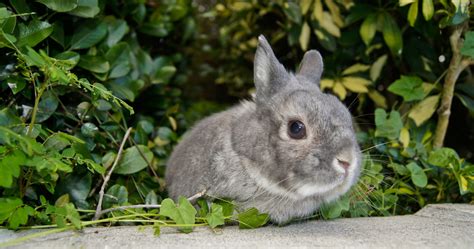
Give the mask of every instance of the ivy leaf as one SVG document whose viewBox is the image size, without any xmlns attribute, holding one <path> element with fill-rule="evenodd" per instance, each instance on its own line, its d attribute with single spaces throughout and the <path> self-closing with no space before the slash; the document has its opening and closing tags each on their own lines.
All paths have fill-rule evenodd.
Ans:
<svg viewBox="0 0 474 249">
<path fill-rule="evenodd" d="M 428 160 L 428 163 L 440 167 L 448 167 L 449 163 L 453 161 L 459 160 L 459 157 L 455 150 L 445 147 L 430 152 Z"/>
<path fill-rule="evenodd" d="M 122 205 L 128 202 L 128 192 L 126 187 L 119 184 L 115 184 L 107 190 L 106 195 L 104 195 L 103 207 L 105 208 L 109 208 L 115 205 Z"/>
<path fill-rule="evenodd" d="M 340 217 L 343 211 L 348 211 L 350 206 L 350 202 L 348 197 L 344 196 L 339 200 L 329 205 L 325 205 L 320 209 L 321 213 L 325 219 L 334 219 Z"/>
<path fill-rule="evenodd" d="M 5 188 L 9 188 L 11 187 L 13 183 L 13 179 L 18 177 L 20 173 L 20 165 L 24 163 L 25 161 L 25 156 L 22 151 L 18 150 L 14 150 L 13 152 L 5 156 L 1 159 L 0 160 L 0 186 Z"/>
<path fill-rule="evenodd" d="M 401 76 L 401 78 L 392 83 L 388 88 L 389 91 L 393 93 L 403 97 L 404 101 L 407 101 L 420 100 L 424 98 L 425 94 L 423 90 L 423 82 L 419 77 L 413 76 Z"/>
<path fill-rule="evenodd" d="M 126 175 L 135 173 L 147 167 L 149 162 L 153 159 L 153 154 L 147 146 L 141 145 L 136 145 L 125 150 L 122 157 L 116 167 L 113 173 Z M 143 158 L 140 153 L 141 152 L 146 157 L 146 162 Z"/>
<path fill-rule="evenodd" d="M 433 115 L 436 110 L 440 96 L 441 95 L 436 95 L 434 96 L 430 96 L 414 106 L 409 112 L 408 116 L 414 121 L 417 126 L 419 126 L 429 119 Z"/>
<path fill-rule="evenodd" d="M 176 224 L 183 225 L 190 225 L 195 224 L 195 217 L 197 213 L 196 209 L 193 206 L 185 197 L 179 196 L 179 203 L 177 206 L 172 200 L 168 198 L 162 201 L 160 210 L 160 214 L 169 218 L 176 222 Z M 187 233 L 192 232 L 192 226 L 183 226 L 179 228 L 181 232 Z"/>
<path fill-rule="evenodd" d="M 376 126 L 375 137 L 385 137 L 394 140 L 399 138 L 399 135 L 403 125 L 399 112 L 395 111 L 391 111 L 387 119 L 387 113 L 382 109 L 378 108 L 375 112 L 375 122 Z"/>
<path fill-rule="evenodd" d="M 36 0 L 39 2 L 47 6 L 48 8 L 53 10 L 57 12 L 66 12 L 74 9 L 78 6 L 77 5 L 78 0 Z"/>
<path fill-rule="evenodd" d="M 25 205 L 25 206 L 17 208 L 11 215 L 9 218 L 9 222 L 8 227 L 11 229 L 17 229 L 20 225 L 24 225 L 27 224 L 29 216 L 31 216 L 34 214 L 34 210 L 32 207 Z"/>
<path fill-rule="evenodd" d="M 416 162 L 411 162 L 406 166 L 409 171 L 410 171 L 411 175 L 411 179 L 414 184 L 419 187 L 424 188 L 427 184 L 427 177 L 425 173 L 422 168 L 415 163 Z"/>
<path fill-rule="evenodd" d="M 269 218 L 269 214 L 262 214 L 255 208 L 251 208 L 243 212 L 238 214 L 239 228 L 242 229 L 252 229 L 260 227 L 264 225 L 268 222 Z"/>
<path fill-rule="evenodd" d="M 0 198 L 0 223 L 2 223 L 10 217 L 16 209 L 22 206 L 23 204 L 22 200 L 18 198 L 12 197 L 8 197 L 10 198 Z"/>
<path fill-rule="evenodd" d="M 462 55 L 468 56 L 472 58 L 474 58 L 474 31 L 470 31 L 465 34 L 465 39 L 462 47 L 460 51 Z"/>
<path fill-rule="evenodd" d="M 212 203 L 211 209 L 210 213 L 207 214 L 206 219 L 208 223 L 211 228 L 214 228 L 220 225 L 224 225 L 225 221 L 224 223 L 223 207 L 222 206 L 218 204 Z"/>
</svg>

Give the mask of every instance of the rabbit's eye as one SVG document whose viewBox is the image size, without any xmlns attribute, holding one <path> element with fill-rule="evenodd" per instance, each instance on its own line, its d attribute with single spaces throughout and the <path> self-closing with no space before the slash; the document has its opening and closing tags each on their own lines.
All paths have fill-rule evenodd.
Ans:
<svg viewBox="0 0 474 249">
<path fill-rule="evenodd" d="M 301 139 L 305 137 L 306 135 L 306 129 L 304 123 L 298 120 L 293 120 L 289 122 L 288 127 L 288 133 L 291 138 L 296 139 Z"/>
</svg>

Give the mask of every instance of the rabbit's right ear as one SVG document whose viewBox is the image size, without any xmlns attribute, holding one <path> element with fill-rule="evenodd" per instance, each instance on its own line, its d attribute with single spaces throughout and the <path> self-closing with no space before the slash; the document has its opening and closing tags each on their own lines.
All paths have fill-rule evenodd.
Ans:
<svg viewBox="0 0 474 249">
<path fill-rule="evenodd" d="M 258 36 L 258 45 L 254 61 L 254 81 L 256 89 L 256 100 L 263 100 L 270 97 L 283 87 L 280 85 L 285 83 L 288 75 L 288 74 L 283 66 L 277 59 L 272 49 L 267 41 L 263 35 Z"/>
</svg>

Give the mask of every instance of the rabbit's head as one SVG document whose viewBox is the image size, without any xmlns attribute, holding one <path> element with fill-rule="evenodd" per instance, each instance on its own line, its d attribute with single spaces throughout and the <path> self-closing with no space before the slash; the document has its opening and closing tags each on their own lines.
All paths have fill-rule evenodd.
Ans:
<svg viewBox="0 0 474 249">
<path fill-rule="evenodd" d="M 322 56 L 315 50 L 307 51 L 296 74 L 288 73 L 276 58 L 270 46 L 264 37 L 260 36 L 254 63 L 254 80 L 256 88 L 255 106 L 255 118 L 248 123 L 244 120 L 240 121 L 238 132 L 252 134 L 248 136 L 238 136 L 246 139 L 253 146 L 238 146 L 234 144 L 237 150 L 244 154 L 253 162 L 252 173 L 255 178 L 267 191 L 293 198 L 301 199 L 318 196 L 325 200 L 331 200 L 345 193 L 356 181 L 360 171 L 361 153 L 355 137 L 350 111 L 335 97 L 320 91 L 319 84 L 323 68 Z"/>
</svg>

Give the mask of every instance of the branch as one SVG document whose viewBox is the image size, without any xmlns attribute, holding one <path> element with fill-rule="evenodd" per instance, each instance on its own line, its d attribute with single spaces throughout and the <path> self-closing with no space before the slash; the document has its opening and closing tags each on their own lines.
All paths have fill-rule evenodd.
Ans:
<svg viewBox="0 0 474 249">
<path fill-rule="evenodd" d="M 123 149 L 128 137 L 129 137 L 132 129 L 131 126 L 126 132 L 124 136 L 117 155 L 113 164 L 105 178 L 100 191 L 99 194 L 99 199 L 96 210 L 93 220 L 96 220 L 100 218 L 101 214 L 103 198 L 105 193 L 105 188 L 114 170 L 120 159 L 123 152 Z"/>
<path fill-rule="evenodd" d="M 115 211 L 125 211 L 126 209 L 145 208 L 161 208 L 161 205 L 155 204 L 140 204 L 136 205 L 132 205 L 116 207 L 107 209 L 100 211 L 98 217 L 99 217 L 104 214 L 107 213 Z M 187 198 L 189 202 L 193 202 L 199 198 L 205 195 L 206 191 L 207 190 L 202 190 L 204 191 L 199 192 L 192 196 L 188 198 Z"/>
<path fill-rule="evenodd" d="M 472 64 L 472 60 L 464 58 L 460 52 L 460 48 L 463 46 L 463 41 L 461 37 L 467 28 L 467 22 L 464 23 L 455 27 L 450 37 L 450 43 L 452 52 L 452 56 L 444 82 L 442 92 L 442 96 L 440 105 L 437 111 L 438 115 L 438 122 L 434 136 L 433 147 L 438 148 L 442 147 L 444 142 L 449 122 L 451 111 L 451 106 L 454 93 L 455 85 L 462 71 Z"/>
</svg>

